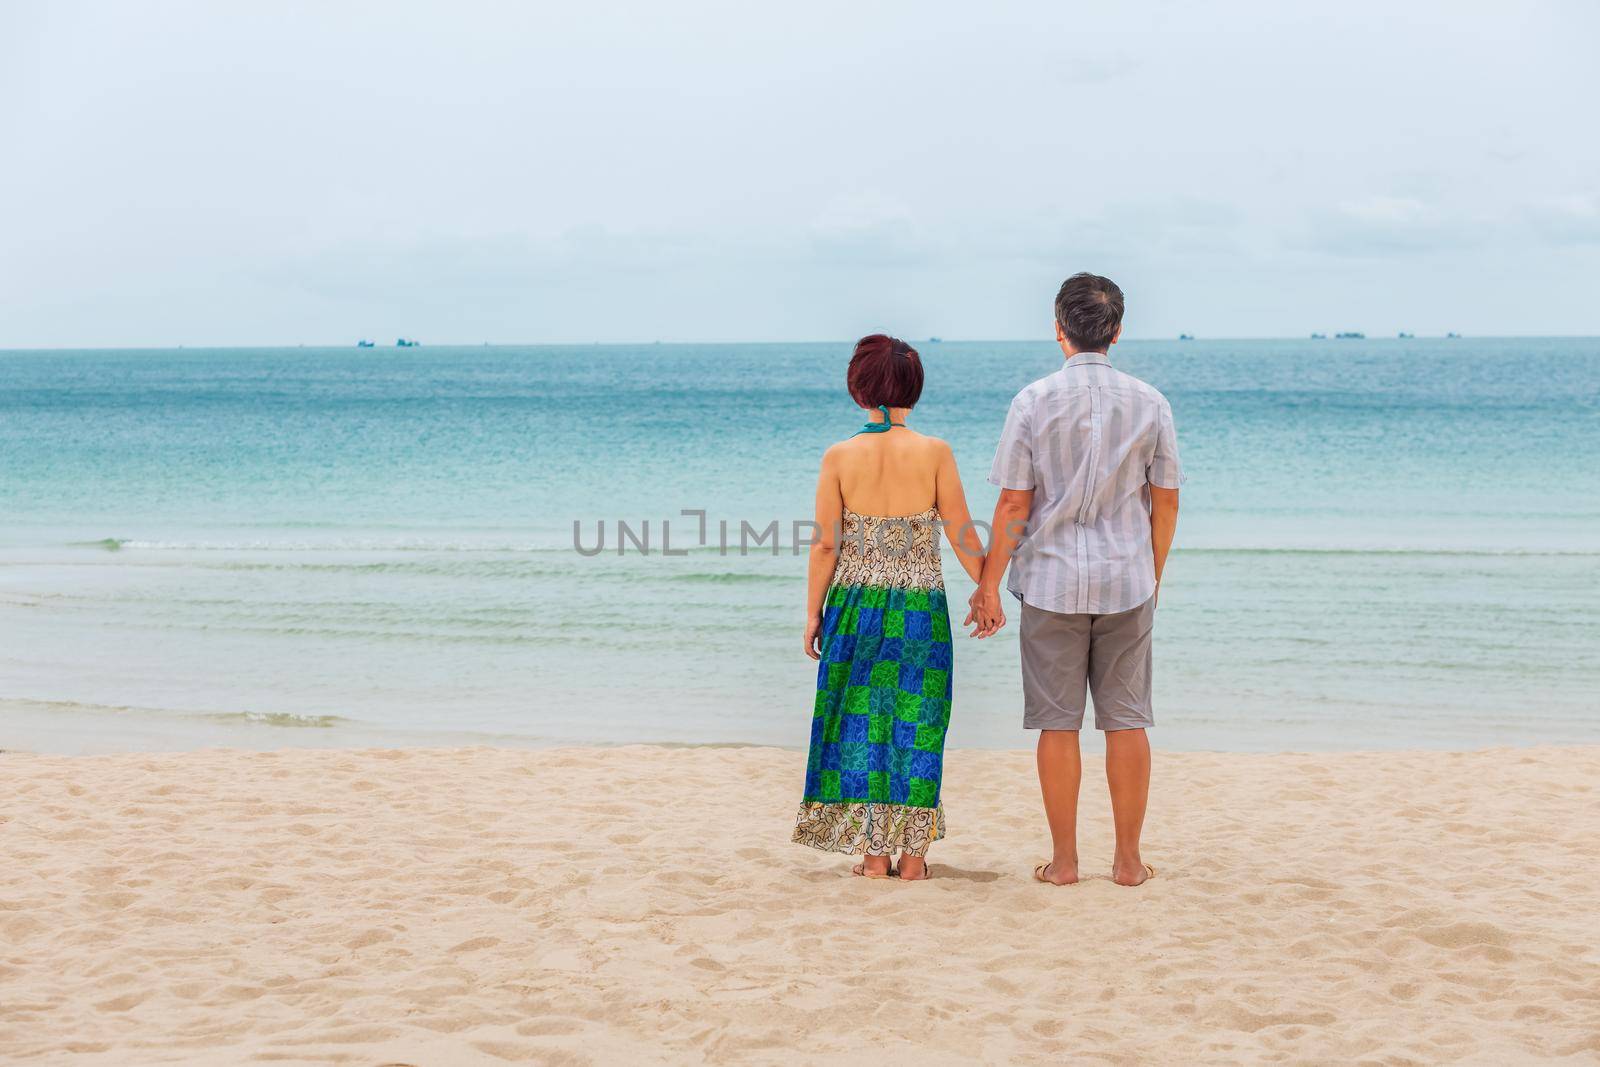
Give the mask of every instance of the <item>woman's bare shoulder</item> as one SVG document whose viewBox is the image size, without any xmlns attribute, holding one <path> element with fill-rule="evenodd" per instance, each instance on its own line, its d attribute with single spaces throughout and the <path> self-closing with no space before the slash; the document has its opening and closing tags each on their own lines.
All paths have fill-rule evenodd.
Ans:
<svg viewBox="0 0 1600 1067">
<path fill-rule="evenodd" d="M 823 469 L 837 471 L 849 465 L 859 457 L 862 451 L 859 438 L 846 438 L 827 447 L 822 454 L 821 465 Z"/>
<path fill-rule="evenodd" d="M 870 436 L 863 435 L 844 439 L 830 446 L 823 454 L 824 466 L 850 461 L 856 457 L 868 457 L 876 453 L 886 442 L 882 435 Z M 908 428 L 903 433 L 899 430 L 895 431 L 899 448 L 903 450 L 908 442 L 912 447 L 911 455 L 918 455 L 932 462 L 942 462 L 944 457 L 951 454 L 951 448 L 943 439 L 919 433 Z M 901 451 L 901 456 L 907 456 L 907 452 Z"/>
<path fill-rule="evenodd" d="M 924 434 L 914 434 L 920 439 L 920 443 L 930 454 L 942 459 L 946 455 L 952 454 L 951 446 L 942 438 Z"/>
<path fill-rule="evenodd" d="M 847 456 L 857 449 L 857 440 L 853 438 L 847 438 L 830 445 L 825 449 L 822 457 L 824 463 Z"/>
</svg>

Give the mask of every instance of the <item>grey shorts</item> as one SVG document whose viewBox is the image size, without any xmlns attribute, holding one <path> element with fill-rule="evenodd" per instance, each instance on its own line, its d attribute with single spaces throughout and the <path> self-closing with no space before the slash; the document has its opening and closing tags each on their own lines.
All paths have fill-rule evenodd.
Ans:
<svg viewBox="0 0 1600 1067">
<path fill-rule="evenodd" d="M 1140 606 L 1124 612 L 1100 615 L 1054 613 L 1022 603 L 1020 641 L 1024 697 L 1024 729 L 1080 731 L 1086 708 L 1086 688 L 1093 696 L 1096 729 L 1111 731 L 1154 726 L 1151 693 L 1151 641 L 1155 609 L 1153 597 Z"/>
</svg>

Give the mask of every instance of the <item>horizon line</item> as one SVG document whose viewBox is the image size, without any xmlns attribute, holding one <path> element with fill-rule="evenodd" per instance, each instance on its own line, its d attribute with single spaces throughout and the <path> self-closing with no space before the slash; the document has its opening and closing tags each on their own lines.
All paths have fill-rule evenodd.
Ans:
<svg viewBox="0 0 1600 1067">
<path fill-rule="evenodd" d="M 226 343 L 187 342 L 160 344 L 0 346 L 0 353 L 30 352 L 165 351 L 188 349 L 219 351 L 310 348 L 336 350 L 406 351 L 415 348 L 459 349 L 464 348 L 529 348 L 775 345 L 853 345 L 854 339 L 765 340 L 650 340 L 635 340 L 419 342 L 409 345 L 375 342 L 364 347 L 356 342 Z M 1353 338 L 1326 332 L 1320 335 L 1160 336 L 1131 337 L 1117 344 L 1160 342 L 1246 342 L 1328 340 L 1397 341 L 1406 340 L 1569 340 L 1600 339 L 1600 334 L 1413 334 L 1402 337 L 1397 334 L 1365 335 Z M 905 338 L 911 344 L 1013 344 L 1020 343 L 1057 344 L 1053 338 L 1015 337 L 966 338 L 937 336 Z"/>
</svg>

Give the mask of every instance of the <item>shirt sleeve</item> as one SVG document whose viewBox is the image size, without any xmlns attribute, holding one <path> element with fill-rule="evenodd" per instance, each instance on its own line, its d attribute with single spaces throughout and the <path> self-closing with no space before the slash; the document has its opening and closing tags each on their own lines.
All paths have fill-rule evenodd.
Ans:
<svg viewBox="0 0 1600 1067">
<path fill-rule="evenodd" d="M 990 483 L 1003 489 L 1032 490 L 1035 485 L 1029 410 L 1020 395 L 1011 403 L 989 476 Z"/>
<path fill-rule="evenodd" d="M 1170 489 L 1178 489 L 1185 480 L 1179 456 L 1176 431 L 1169 403 L 1163 402 L 1158 424 L 1156 446 L 1150 463 L 1147 469 L 1147 481 L 1153 486 Z"/>
</svg>

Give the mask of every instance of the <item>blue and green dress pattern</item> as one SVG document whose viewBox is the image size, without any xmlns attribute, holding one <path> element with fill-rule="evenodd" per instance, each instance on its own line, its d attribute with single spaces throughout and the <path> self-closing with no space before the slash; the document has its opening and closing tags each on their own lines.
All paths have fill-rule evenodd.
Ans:
<svg viewBox="0 0 1600 1067">
<path fill-rule="evenodd" d="M 818 676 L 804 794 L 792 840 L 818 849 L 855 854 L 924 856 L 929 845 L 946 834 L 941 799 L 942 759 L 952 697 L 952 650 L 950 624 L 939 559 L 938 513 L 932 509 L 917 516 L 876 517 L 844 512 L 836 571 L 825 602 Z"/>
</svg>

